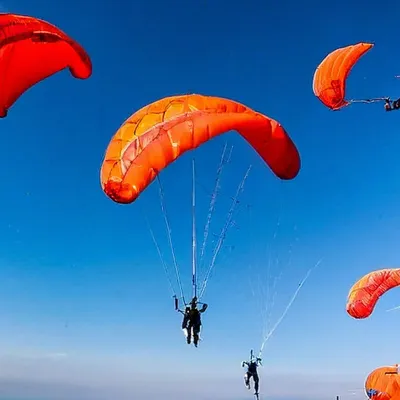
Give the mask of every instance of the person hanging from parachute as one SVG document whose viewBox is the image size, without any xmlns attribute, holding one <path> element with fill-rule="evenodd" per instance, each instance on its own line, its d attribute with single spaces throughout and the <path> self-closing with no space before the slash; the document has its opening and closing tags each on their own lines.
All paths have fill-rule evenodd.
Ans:
<svg viewBox="0 0 400 400">
<path fill-rule="evenodd" d="M 335 111 L 340 109 L 353 103 L 368 103 L 384 102 L 384 107 L 386 111 L 400 110 L 400 99 L 396 100 L 392 100 L 388 97 L 381 97 L 368 99 L 350 100 L 346 100 L 346 81 L 352 69 L 359 59 L 374 46 L 370 43 L 358 43 L 337 49 L 326 56 L 316 69 L 313 80 L 313 91 L 316 97 L 328 108 Z"/>
<path fill-rule="evenodd" d="M 195 149 L 215 137 L 235 129 L 249 143 L 278 179 L 285 180 L 293 180 L 298 174 L 301 167 L 301 161 L 298 149 L 282 125 L 277 121 L 238 102 L 220 97 L 192 94 L 166 97 L 143 107 L 132 115 L 122 124 L 109 143 L 101 167 L 100 177 L 102 190 L 112 201 L 121 204 L 129 204 L 135 202 L 151 183 L 157 178 L 159 173 L 187 152 Z M 193 300 L 184 312 L 178 310 L 178 300 L 175 295 L 175 309 L 184 314 L 182 327 L 187 333 L 187 341 L 190 345 L 193 335 L 193 343 L 197 348 L 201 324 L 201 314 L 205 312 L 208 306 L 204 302 L 201 309 L 197 310 L 198 300 L 202 298 L 210 273 L 215 261 L 216 253 L 207 273 L 198 298 L 196 294 L 197 282 L 195 219 L 192 211 L 193 224 L 192 245 L 193 260 L 192 267 Z M 160 184 L 161 203 L 181 297 L 184 301 L 183 290 L 172 244 L 171 231 L 163 200 L 163 191 Z M 237 197 L 250 170 L 249 168 L 235 196 L 234 204 L 237 204 Z M 192 210 L 195 211 L 194 190 L 192 190 L 193 197 Z M 155 241 L 161 259 L 163 258 Z M 233 215 L 232 208 L 228 214 Z"/>
<path fill-rule="evenodd" d="M 386 99 L 385 100 L 385 109 L 387 112 L 390 111 L 399 110 L 400 108 L 400 98 L 396 100 L 393 100 L 393 101 L 388 98 Z"/>
<path fill-rule="evenodd" d="M 201 314 L 207 311 L 208 305 L 202 302 L 202 308 L 199 310 L 197 307 L 198 304 L 197 297 L 193 297 L 190 303 L 190 306 L 185 307 L 185 312 L 177 310 L 183 314 L 182 329 L 185 333 L 187 339 L 187 343 L 191 345 L 192 337 L 193 335 L 193 343 L 196 348 L 198 346 L 199 336 L 202 324 L 201 319 Z"/>
<path fill-rule="evenodd" d="M 250 353 L 250 357 L 249 361 L 242 361 L 242 368 L 247 367 L 247 370 L 244 376 L 244 382 L 246 387 L 250 390 L 250 379 L 253 378 L 254 382 L 255 395 L 258 397 L 259 393 L 259 378 L 257 370 L 258 366 L 262 366 L 262 359 L 259 357 L 254 357 L 252 349 Z"/>
</svg>

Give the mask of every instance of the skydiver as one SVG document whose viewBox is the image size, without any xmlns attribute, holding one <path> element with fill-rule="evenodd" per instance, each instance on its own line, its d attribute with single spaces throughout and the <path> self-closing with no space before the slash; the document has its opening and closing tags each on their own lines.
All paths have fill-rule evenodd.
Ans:
<svg viewBox="0 0 400 400">
<path fill-rule="evenodd" d="M 202 323 L 201 322 L 201 314 L 205 312 L 208 307 L 208 304 L 203 304 L 200 310 L 197 309 L 197 297 L 194 297 L 190 303 L 190 307 L 186 307 L 184 314 L 182 325 L 182 329 L 186 330 L 187 334 L 187 343 L 190 344 L 191 342 L 192 330 L 193 332 L 193 342 L 196 348 L 198 345 L 199 335 Z"/>
<path fill-rule="evenodd" d="M 392 111 L 400 109 L 400 99 L 399 99 L 392 101 L 388 98 L 386 99 L 385 100 L 385 104 L 384 106 L 386 111 Z"/>
<path fill-rule="evenodd" d="M 250 381 L 251 377 L 253 377 L 254 383 L 255 395 L 258 396 L 259 392 L 259 378 L 257 370 L 258 366 L 262 366 L 261 360 L 258 356 L 255 360 L 252 356 L 249 361 L 243 361 L 242 363 L 242 367 L 248 366 L 247 367 L 247 372 L 245 373 L 244 380 L 245 385 L 249 390 L 250 388 Z"/>
</svg>

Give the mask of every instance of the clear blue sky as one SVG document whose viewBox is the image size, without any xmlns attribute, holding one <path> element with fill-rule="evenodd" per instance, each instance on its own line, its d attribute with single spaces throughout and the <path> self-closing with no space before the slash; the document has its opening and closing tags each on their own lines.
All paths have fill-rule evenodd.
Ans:
<svg viewBox="0 0 400 400">
<path fill-rule="evenodd" d="M 344 313 L 348 288 L 363 274 L 378 267 L 398 266 L 400 173 L 398 162 L 400 113 L 385 113 L 381 105 L 355 106 L 333 114 L 314 98 L 311 87 L 315 67 L 331 49 L 361 41 L 373 41 L 377 46 L 359 62 L 348 82 L 349 97 L 400 96 L 400 82 L 393 77 L 400 73 L 399 43 L 394 34 L 400 14 L 400 5 L 340 0 L 330 4 L 307 0 L 303 2 L 227 1 L 79 1 L 11 0 L 2 4 L 6 11 L 40 17 L 60 27 L 85 46 L 93 61 L 93 75 L 88 81 L 77 81 L 66 71 L 48 79 L 24 94 L 1 123 L 2 141 L 0 252 L 0 353 L 4 367 L 0 373 L 5 394 L 23 396 L 20 382 L 24 382 L 31 398 L 64 393 L 64 399 L 104 398 L 129 396 L 155 398 L 161 389 L 168 398 L 190 394 L 194 398 L 251 398 L 242 386 L 240 363 L 251 348 L 260 346 L 262 326 L 248 280 L 257 281 L 256 274 L 264 275 L 271 254 L 280 261 L 270 267 L 273 278 L 286 265 L 278 284 L 272 323 L 280 315 L 306 271 L 322 257 L 324 262 L 310 277 L 287 316 L 268 343 L 264 356 L 263 391 L 277 397 L 328 398 L 362 386 L 364 376 L 377 365 L 397 362 L 391 346 L 400 327 L 397 314 L 384 311 L 398 304 L 398 291 L 385 296 L 370 320 L 354 321 Z M 253 165 L 236 219 L 237 226 L 229 232 L 205 298 L 210 306 L 204 317 L 204 340 L 198 350 L 186 345 L 180 329 L 180 317 L 174 312 L 167 282 L 143 217 L 146 213 L 170 262 L 156 183 L 134 205 L 116 205 L 100 191 L 99 170 L 107 143 L 123 121 L 137 109 L 164 96 L 192 92 L 235 99 L 282 122 L 297 145 L 302 156 L 302 171 L 293 182 L 279 182 L 237 134 L 228 134 L 183 157 L 161 174 L 179 263 L 188 289 L 191 257 L 190 168 L 192 153 L 196 158 L 199 184 L 199 225 L 204 219 L 219 157 L 226 141 L 234 147 L 231 164 L 225 169 L 213 233 L 217 232 L 235 189 L 249 164 Z M 276 238 L 272 240 L 279 216 L 282 220 Z M 189 379 L 200 382 L 191 389 Z"/>
</svg>

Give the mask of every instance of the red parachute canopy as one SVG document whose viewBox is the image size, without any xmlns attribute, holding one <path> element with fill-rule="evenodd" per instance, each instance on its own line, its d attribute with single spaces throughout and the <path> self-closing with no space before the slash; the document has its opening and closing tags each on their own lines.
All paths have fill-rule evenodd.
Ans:
<svg viewBox="0 0 400 400">
<path fill-rule="evenodd" d="M 76 42 L 56 27 L 44 21 L 32 17 L 1 13 L 0 18 L 0 117 L 5 117 L 9 109 L 24 92 L 37 83 L 54 74 L 68 67 L 74 77 L 80 79 L 86 79 L 90 77 L 92 72 L 92 66 L 90 58 L 83 48 Z"/>
<path fill-rule="evenodd" d="M 372 313 L 377 302 L 381 296 L 389 290 L 400 285 L 400 269 L 396 268 L 391 269 L 384 269 L 371 272 L 367 274 L 357 281 L 349 291 L 346 309 L 349 315 L 354 318 L 361 319 L 369 317 Z"/>
<path fill-rule="evenodd" d="M 300 157 L 296 147 L 282 126 L 276 121 L 241 104 L 234 101 L 217 97 L 211 97 L 193 94 L 169 97 L 156 101 L 133 114 L 119 129 L 108 146 L 101 170 L 101 184 L 104 191 L 113 201 L 120 203 L 130 203 L 136 200 L 161 171 L 187 151 L 194 149 L 218 135 L 231 130 L 237 130 L 257 152 L 280 179 L 294 179 L 300 170 Z"/>
<path fill-rule="evenodd" d="M 400 379 L 398 363 L 397 365 L 381 367 L 376 369 L 370 373 L 365 382 L 365 391 L 369 399 L 374 400 L 400 400 Z"/>
<path fill-rule="evenodd" d="M 373 47 L 373 44 L 367 43 L 360 43 L 338 49 L 328 54 L 316 69 L 313 80 L 313 89 L 314 93 L 325 106 L 333 110 L 341 109 L 349 104 L 345 99 L 346 91 L 346 80 L 351 70 L 361 57 Z"/>
</svg>

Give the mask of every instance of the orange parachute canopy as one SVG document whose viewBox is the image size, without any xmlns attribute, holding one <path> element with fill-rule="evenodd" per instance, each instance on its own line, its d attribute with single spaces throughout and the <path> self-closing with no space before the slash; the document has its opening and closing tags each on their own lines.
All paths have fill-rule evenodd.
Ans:
<svg viewBox="0 0 400 400">
<path fill-rule="evenodd" d="M 367 378 L 365 384 L 365 391 L 370 400 L 400 400 L 400 378 L 398 364 L 392 366 L 381 367 L 374 370 Z"/>
<path fill-rule="evenodd" d="M 90 77 L 92 72 L 91 60 L 83 48 L 76 42 L 56 27 L 44 21 L 32 17 L 0 13 L 0 81 L 1 85 L 0 98 L 0 118 L 5 117 L 9 109 L 24 92 L 37 83 L 54 74 L 66 68 L 70 69 L 71 73 L 75 78 L 86 79 Z"/>
<path fill-rule="evenodd" d="M 320 63 L 315 72 L 313 80 L 313 89 L 314 93 L 324 105 L 333 110 L 337 110 L 349 104 L 345 99 L 346 91 L 346 80 L 352 68 L 363 55 L 373 47 L 373 44 L 367 43 L 360 43 L 337 49 L 332 52 Z"/>
<path fill-rule="evenodd" d="M 288 180 L 296 177 L 300 168 L 300 157 L 296 147 L 282 126 L 276 121 L 243 105 L 231 100 L 193 94 L 168 97 L 155 102 L 134 113 L 119 129 L 108 146 L 101 170 L 101 184 L 104 191 L 115 202 L 128 204 L 136 200 L 141 193 L 156 177 L 158 173 L 187 151 L 194 149 L 218 135 L 231 130 L 237 130 L 257 152 L 279 178 Z"/>
<path fill-rule="evenodd" d="M 377 302 L 381 296 L 389 290 L 400 285 L 400 269 L 384 269 L 371 272 L 364 276 L 354 284 L 349 293 L 346 308 L 348 314 L 354 318 L 360 319 L 369 317 L 372 313 Z"/>
</svg>

